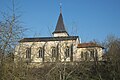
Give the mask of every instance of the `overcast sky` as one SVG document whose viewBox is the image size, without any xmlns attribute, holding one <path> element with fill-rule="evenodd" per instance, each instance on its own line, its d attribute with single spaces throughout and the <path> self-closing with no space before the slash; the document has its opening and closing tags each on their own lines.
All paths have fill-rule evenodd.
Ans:
<svg viewBox="0 0 120 80">
<path fill-rule="evenodd" d="M 105 36 L 110 35 L 112 34 L 118 36 L 116 37 L 120 37 L 120 0 L 61 0 L 62 4 L 62 11 L 64 22 L 66 29 L 70 35 L 76 35 L 80 37 L 82 41 L 82 42 L 86 42 L 91 41 L 94 39 L 99 40 L 97 41 L 102 41 L 107 37 Z M 60 11 L 59 0 L 15 0 L 15 7 L 18 8 L 17 13 L 18 14 L 22 15 L 21 16 L 20 20 L 21 20 L 23 27 L 28 29 L 29 30 L 24 33 L 26 34 L 25 37 L 30 37 L 39 36 L 41 37 L 52 36 L 51 34 L 54 30 L 55 29 L 58 18 Z M 8 7 L 12 7 L 11 0 L 0 0 L 0 11 L 5 12 L 10 12 L 10 10 Z"/>
</svg>

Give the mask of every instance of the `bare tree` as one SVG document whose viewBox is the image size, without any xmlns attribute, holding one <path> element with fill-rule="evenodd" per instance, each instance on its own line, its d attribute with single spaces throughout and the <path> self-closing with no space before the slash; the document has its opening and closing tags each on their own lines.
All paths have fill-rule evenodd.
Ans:
<svg viewBox="0 0 120 80">
<path fill-rule="evenodd" d="M 6 80 L 10 79 L 6 76 L 10 75 L 11 79 L 13 77 L 14 79 L 12 70 L 13 66 L 13 61 L 14 55 L 13 57 L 14 49 L 15 47 L 18 42 L 19 38 L 20 40 L 23 34 L 24 29 L 22 27 L 19 21 L 19 16 L 17 16 L 17 14 L 15 12 L 15 7 L 14 0 L 12 0 L 12 15 L 10 14 L 8 14 L 4 12 L 1 13 L 3 14 L 1 14 L 3 18 L 0 20 L 0 80 Z"/>
</svg>

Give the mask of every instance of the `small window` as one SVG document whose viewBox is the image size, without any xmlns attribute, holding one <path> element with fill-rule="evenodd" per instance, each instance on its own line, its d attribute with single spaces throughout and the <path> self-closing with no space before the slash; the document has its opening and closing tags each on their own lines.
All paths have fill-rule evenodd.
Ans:
<svg viewBox="0 0 120 80">
<path fill-rule="evenodd" d="M 39 58 L 43 58 L 43 48 L 40 48 L 39 51 Z"/>
<path fill-rule="evenodd" d="M 68 57 L 70 57 L 69 47 L 67 46 L 65 51 L 65 55 L 66 59 Z"/>
<path fill-rule="evenodd" d="M 31 48 L 27 48 L 26 53 L 26 58 L 31 58 Z"/>
<path fill-rule="evenodd" d="M 52 57 L 56 57 L 57 52 L 56 54 L 56 48 L 54 46 L 52 49 Z"/>
</svg>

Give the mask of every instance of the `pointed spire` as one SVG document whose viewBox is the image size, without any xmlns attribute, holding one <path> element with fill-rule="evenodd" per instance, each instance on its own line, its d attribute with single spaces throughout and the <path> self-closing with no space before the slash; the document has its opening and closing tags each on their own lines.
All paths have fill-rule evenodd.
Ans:
<svg viewBox="0 0 120 80">
<path fill-rule="evenodd" d="M 53 34 L 56 33 L 67 33 L 68 34 L 65 28 L 63 19 L 62 14 L 62 4 L 60 2 L 60 13 L 56 27 L 55 32 L 54 30 Z"/>
</svg>

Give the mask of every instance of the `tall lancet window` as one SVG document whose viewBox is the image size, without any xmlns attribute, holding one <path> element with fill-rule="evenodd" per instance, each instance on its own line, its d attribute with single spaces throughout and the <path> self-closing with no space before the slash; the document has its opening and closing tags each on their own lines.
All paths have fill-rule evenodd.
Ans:
<svg viewBox="0 0 120 80">
<path fill-rule="evenodd" d="M 42 51 L 44 51 L 42 47 L 40 47 L 38 53 L 39 51 L 39 58 L 43 58 L 44 52 Z"/>
<path fill-rule="evenodd" d="M 95 50 L 95 60 L 98 60 L 98 52 L 99 51 Z"/>
<path fill-rule="evenodd" d="M 70 49 L 70 61 L 73 61 L 73 44 L 71 44 Z"/>
<path fill-rule="evenodd" d="M 57 57 L 57 55 L 56 48 L 54 47 L 52 47 L 52 57 Z"/>
<path fill-rule="evenodd" d="M 94 59 L 94 50 L 91 50 L 90 53 L 90 59 Z"/>
<path fill-rule="evenodd" d="M 70 50 L 68 46 L 67 46 L 65 50 L 65 57 L 67 57 L 65 58 L 70 57 Z"/>
<path fill-rule="evenodd" d="M 81 55 L 81 59 L 83 59 L 84 58 L 84 54 L 82 50 Z"/>
<path fill-rule="evenodd" d="M 26 51 L 26 58 L 31 58 L 31 48 L 27 48 Z"/>
<path fill-rule="evenodd" d="M 89 53 L 87 51 L 83 54 L 85 54 L 85 60 L 89 60 Z"/>
</svg>

